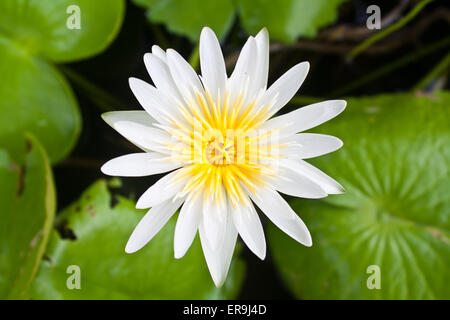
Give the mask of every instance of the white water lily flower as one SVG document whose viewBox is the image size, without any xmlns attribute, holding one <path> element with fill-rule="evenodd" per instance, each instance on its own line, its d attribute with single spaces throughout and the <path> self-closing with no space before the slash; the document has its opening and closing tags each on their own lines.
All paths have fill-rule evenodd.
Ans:
<svg viewBox="0 0 450 320">
<path fill-rule="evenodd" d="M 146 191 L 137 202 L 136 208 L 151 208 L 136 227 L 124 249 L 129 253 L 137 251 L 152 239 L 177 210 L 181 207 L 175 229 L 174 242 L 175 258 L 181 258 L 191 245 L 198 230 L 207 265 L 216 286 L 221 286 L 226 278 L 238 235 L 259 258 L 264 259 L 266 254 L 266 244 L 262 225 L 254 204 L 280 229 L 305 246 L 312 246 L 310 233 L 303 222 L 278 192 L 301 198 L 320 198 L 344 192 L 340 184 L 303 160 L 337 150 L 343 143 L 337 138 L 326 135 L 299 132 L 312 128 L 334 117 L 344 110 L 347 102 L 340 100 L 317 103 L 277 117 L 273 117 L 295 94 L 307 75 L 309 65 L 306 61 L 295 65 L 267 89 L 269 54 L 269 39 L 267 30 L 263 29 L 254 37 L 249 37 L 240 54 L 233 73 L 227 78 L 224 60 L 218 40 L 211 29 L 203 28 L 200 39 L 200 60 L 202 75 L 198 76 L 192 68 L 178 53 L 171 49 L 165 51 L 156 45 L 143 58 L 155 86 L 134 78 L 129 81 L 131 89 L 145 111 L 127 111 L 109 112 L 103 115 L 104 120 L 127 139 L 144 151 L 126 155 L 111 160 L 102 167 L 103 173 L 114 176 L 144 176 L 169 172 Z"/>
</svg>

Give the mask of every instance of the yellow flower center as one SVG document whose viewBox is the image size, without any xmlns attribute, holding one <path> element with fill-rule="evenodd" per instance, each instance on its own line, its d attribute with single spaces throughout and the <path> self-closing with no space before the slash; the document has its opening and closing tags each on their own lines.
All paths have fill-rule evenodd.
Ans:
<svg viewBox="0 0 450 320">
<path fill-rule="evenodd" d="M 178 179 L 187 181 L 179 194 L 195 196 L 202 194 L 206 198 L 212 198 L 218 201 L 223 201 L 225 193 L 233 206 L 248 202 L 245 190 L 254 191 L 256 186 L 261 186 L 265 185 L 264 178 L 274 173 L 268 164 L 277 158 L 279 149 L 283 146 L 271 142 L 275 132 L 271 130 L 256 134 L 256 131 L 269 116 L 269 106 L 259 106 L 255 101 L 245 102 L 245 95 L 241 94 L 232 103 L 227 93 L 222 99 L 219 95 L 215 104 L 210 94 L 206 92 L 206 96 L 197 93 L 187 107 L 181 104 L 179 106 L 183 116 L 182 122 L 171 119 L 171 123 L 174 129 L 170 132 L 177 142 L 169 147 L 174 151 L 172 160 L 190 163 L 179 170 Z"/>
</svg>

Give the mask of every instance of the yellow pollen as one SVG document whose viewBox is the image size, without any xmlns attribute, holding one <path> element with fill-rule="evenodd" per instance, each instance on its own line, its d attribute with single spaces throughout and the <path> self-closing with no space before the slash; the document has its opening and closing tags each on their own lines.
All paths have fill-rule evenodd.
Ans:
<svg viewBox="0 0 450 320">
<path fill-rule="evenodd" d="M 202 193 L 205 199 L 213 199 L 217 202 L 221 203 L 228 200 L 234 207 L 249 202 L 246 191 L 254 192 L 256 187 L 264 185 L 267 177 L 271 176 L 274 172 L 270 168 L 271 162 L 280 158 L 279 151 L 284 147 L 277 142 L 271 143 L 270 138 L 275 134 L 276 130 L 257 132 L 258 128 L 269 116 L 270 105 L 260 106 L 257 101 L 247 101 L 245 92 L 238 95 L 231 101 L 229 92 L 222 93 L 218 92 L 216 102 L 210 92 L 196 94 L 188 103 L 179 105 L 179 115 L 185 120 L 181 123 L 170 121 L 174 129 L 166 130 L 174 139 L 172 147 L 174 160 L 190 164 L 180 169 L 176 181 L 186 181 L 179 195 L 197 196 Z M 259 145 L 259 141 L 264 141 L 264 145 Z"/>
</svg>

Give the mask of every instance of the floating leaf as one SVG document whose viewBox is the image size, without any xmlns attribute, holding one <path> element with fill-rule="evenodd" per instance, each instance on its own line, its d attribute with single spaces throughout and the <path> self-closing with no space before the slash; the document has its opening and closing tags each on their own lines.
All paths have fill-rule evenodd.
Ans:
<svg viewBox="0 0 450 320">
<path fill-rule="evenodd" d="M 236 11 L 245 28 L 250 34 L 255 34 L 265 26 L 269 29 L 271 38 L 285 42 L 293 42 L 299 37 L 314 37 L 319 29 L 330 24 L 336 20 L 339 5 L 347 0 L 283 0 L 279 1 L 263 0 L 241 0 L 236 3 L 230 0 L 207 1 L 199 0 L 133 0 L 135 4 L 148 8 L 148 18 L 151 23 L 164 23 L 170 31 L 189 37 L 191 41 L 197 43 L 202 27 L 209 26 L 217 33 L 219 38 L 224 37 L 230 28 Z"/>
<path fill-rule="evenodd" d="M 112 42 L 119 30 L 123 19 L 125 6 L 124 0 L 27 0 L 23 1 L 15 0 L 1 0 L 0 5 L 0 33 L 18 43 L 26 52 L 44 57 L 53 62 L 71 62 L 90 57 L 102 51 Z M 76 24 L 79 12 L 79 30 Z"/>
<path fill-rule="evenodd" d="M 204 26 L 209 26 L 215 31 L 220 39 L 226 34 L 230 27 L 234 16 L 234 8 L 232 0 L 218 0 L 214 1 L 194 0 L 133 0 L 138 5 L 143 6 L 148 9 L 148 18 L 150 22 L 164 23 L 170 31 L 186 36 L 193 42 L 197 42 L 199 38 L 201 30 Z"/>
<path fill-rule="evenodd" d="M 92 56 L 102 51 L 111 43 L 118 31 L 122 21 L 125 3 L 121 0 L 2 0 L 0 4 L 0 71 L 2 75 L 0 109 L 2 116 L 0 123 L 0 141 L 11 146 L 19 146 L 23 131 L 30 131 L 40 140 L 47 151 L 51 161 L 56 162 L 68 154 L 74 145 L 80 129 L 80 116 L 73 93 L 62 75 L 49 62 L 71 62 Z M 68 27 L 68 23 L 79 13 L 79 29 Z M 15 150 L 16 155 L 21 153 Z"/>
<path fill-rule="evenodd" d="M 309 299 L 447 299 L 450 295 L 450 197 L 448 190 L 450 183 L 450 122 L 448 108 L 450 101 L 450 93 L 444 92 L 432 97 L 415 97 L 411 95 L 384 95 L 371 98 L 349 99 L 347 110 L 338 118 L 313 131 L 336 135 L 344 141 L 344 147 L 335 153 L 316 159 L 313 163 L 343 184 L 347 191 L 345 195 L 333 195 L 323 200 L 295 200 L 291 202 L 292 206 L 305 221 L 313 236 L 313 248 L 306 248 L 271 228 L 269 234 L 271 251 L 286 283 L 297 297 Z"/>
<path fill-rule="evenodd" d="M 0 35 L 0 74 L 2 74 L 2 84 L 0 88 L 0 108 L 2 115 L 0 119 L 0 141 L 3 145 L 8 146 L 13 154 L 21 155 L 23 144 L 17 142 L 23 138 L 22 132 L 29 131 L 38 137 L 47 150 L 51 159 L 57 161 L 67 154 L 73 148 L 80 129 L 80 117 L 76 101 L 69 85 L 62 75 L 50 64 L 41 58 L 30 56 L 22 51 Z"/>
<path fill-rule="evenodd" d="M 286 42 L 294 42 L 299 36 L 308 37 L 314 37 L 319 29 L 335 21 L 337 17 L 338 6 L 346 0 L 281 0 L 277 1 L 265 0 L 242 0 L 238 2 L 242 21 L 244 26 L 248 32 L 254 34 L 264 27 L 268 28 L 270 32 L 271 38 Z"/>
<path fill-rule="evenodd" d="M 39 266 L 51 229 L 55 212 L 55 194 L 51 170 L 45 152 L 36 139 L 29 137 L 29 149 L 26 154 L 24 163 L 20 164 L 13 160 L 5 149 L 0 149 L 0 274 L 0 299 L 21 299 L 28 298 L 28 290 Z"/>
<path fill-rule="evenodd" d="M 41 299 L 219 299 L 236 297 L 243 278 L 244 263 L 236 258 L 232 265 L 227 281 L 221 289 L 215 287 L 206 266 L 198 237 L 184 258 L 178 260 L 173 258 L 173 238 L 175 223 L 174 218 L 141 250 L 133 254 L 126 254 L 124 250 L 127 241 L 132 231 L 145 212 L 134 209 L 135 203 L 122 197 L 117 197 L 117 203 L 112 207 L 113 198 L 108 191 L 106 181 L 99 181 L 89 188 L 78 201 L 63 212 L 61 217 L 67 220 L 67 227 L 73 232 L 75 240 L 63 239 L 55 232 L 47 253 L 48 259 L 42 263 L 34 288 L 34 298 Z M 69 267 L 74 265 L 80 268 L 80 289 L 68 289 L 67 280 L 71 275 Z"/>
</svg>

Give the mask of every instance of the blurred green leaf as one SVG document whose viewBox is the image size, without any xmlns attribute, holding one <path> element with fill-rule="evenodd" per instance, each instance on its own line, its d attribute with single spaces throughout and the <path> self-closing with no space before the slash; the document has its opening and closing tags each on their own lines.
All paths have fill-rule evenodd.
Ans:
<svg viewBox="0 0 450 320">
<path fill-rule="evenodd" d="M 0 274 L 0 299 L 24 299 L 29 297 L 28 290 L 38 269 L 51 229 L 55 212 L 55 194 L 52 175 L 48 160 L 44 150 L 35 138 L 28 137 L 29 146 L 23 164 L 14 161 L 5 149 L 0 149 Z"/>
<path fill-rule="evenodd" d="M 285 42 L 294 42 L 299 36 L 308 37 L 314 37 L 319 29 L 334 22 L 337 17 L 338 9 L 339 5 L 347 0 L 281 0 L 277 1 L 267 0 L 238 0 L 242 23 L 249 33 L 254 34 L 264 27 L 268 28 L 271 38 Z"/>
<path fill-rule="evenodd" d="M 218 0 L 214 1 L 194 0 L 133 0 L 136 4 L 144 7 L 148 9 L 148 18 L 150 22 L 159 23 L 164 23 L 170 31 L 186 36 L 193 42 L 197 42 L 199 38 L 201 30 L 204 26 L 209 26 L 217 33 L 218 38 L 223 38 L 229 29 L 233 20 L 234 14 L 234 8 L 232 0 Z"/>
<path fill-rule="evenodd" d="M 313 238 L 313 248 L 305 248 L 271 227 L 269 234 L 271 252 L 286 283 L 297 297 L 309 299 L 448 299 L 450 295 L 450 186 L 450 122 L 448 108 L 450 104 L 450 92 L 442 92 L 433 97 L 417 97 L 405 94 L 349 99 L 347 109 L 342 115 L 314 131 L 336 135 L 344 141 L 344 147 L 335 153 L 315 159 L 313 163 L 343 184 L 347 191 L 345 195 L 333 195 L 321 200 L 295 200 L 290 203 L 309 227 Z M 376 273 L 366 269 L 372 265 L 380 266 L 381 289 L 369 289 L 366 281 Z"/>
<path fill-rule="evenodd" d="M 70 87 L 58 70 L 41 58 L 30 56 L 0 35 L 0 74 L 2 74 L 2 84 L 0 88 L 0 108 L 2 115 L 0 119 L 0 143 L 8 147 L 15 156 L 22 154 L 23 144 L 19 142 L 22 138 L 22 132 L 27 131 L 33 132 L 40 140 L 47 150 L 51 159 L 57 161 L 66 155 L 74 145 L 80 129 L 81 121 L 76 101 Z"/>
<path fill-rule="evenodd" d="M 278 1 L 266 0 L 240 0 L 236 2 L 229 0 L 208 1 L 198 0 L 132 0 L 135 4 L 147 8 L 149 21 L 153 23 L 164 23 L 170 31 L 186 36 L 193 42 L 198 41 L 202 27 L 209 26 L 217 33 L 219 39 L 224 37 L 231 26 L 235 12 L 238 13 L 245 29 L 251 34 L 255 34 L 265 27 L 269 30 L 271 38 L 285 42 L 293 42 L 299 37 L 314 37 L 319 29 L 336 21 L 339 5 L 347 0 L 282 0 Z"/>
<path fill-rule="evenodd" d="M 76 240 L 61 239 L 57 233 L 53 233 L 53 240 L 47 253 L 48 260 L 42 263 L 34 288 L 34 299 L 223 299 L 236 297 L 242 283 L 244 268 L 243 262 L 236 258 L 232 264 L 227 281 L 221 289 L 215 287 L 207 269 L 198 237 L 184 258 L 177 260 L 173 257 L 173 238 L 175 223 L 175 217 L 141 250 L 133 254 L 126 254 L 124 250 L 127 241 L 132 231 L 145 212 L 134 208 L 134 203 L 122 197 L 113 198 L 108 191 L 106 181 L 99 181 L 90 187 L 79 200 L 63 212 L 61 217 L 68 222 L 66 227 L 73 231 Z M 77 265 L 80 269 L 81 289 L 69 290 L 65 284 L 70 275 L 66 271 L 70 265 Z M 117 204 L 111 207 L 113 200 L 117 200 Z"/>
<path fill-rule="evenodd" d="M 125 4 L 123 0 L 2 0 L 0 4 L 0 71 L 2 75 L 0 90 L 0 110 L 2 114 L 0 121 L 0 142 L 16 149 L 21 146 L 18 142 L 24 131 L 32 132 L 43 144 L 52 162 L 56 162 L 68 154 L 74 145 L 80 129 L 81 121 L 76 101 L 72 92 L 64 77 L 47 61 L 58 62 L 70 62 L 93 56 L 108 46 L 117 34 L 123 18 Z M 77 6 L 80 10 L 80 29 L 69 29 L 66 22 L 76 13 L 69 6 Z M 17 150 L 13 150 L 14 154 L 21 154 Z"/>
<path fill-rule="evenodd" d="M 0 5 L 0 33 L 9 38 L 14 40 L 26 51 L 32 54 L 42 56 L 54 62 L 71 62 L 92 56 L 104 50 L 112 41 L 118 32 L 123 18 L 125 5 L 123 0 L 26 0 L 22 1 L 16 0 L 1 0 Z M 67 22 L 70 16 L 74 17 L 75 11 L 71 10 L 70 6 L 77 6 L 80 10 L 80 29 L 68 29 Z"/>
</svg>

